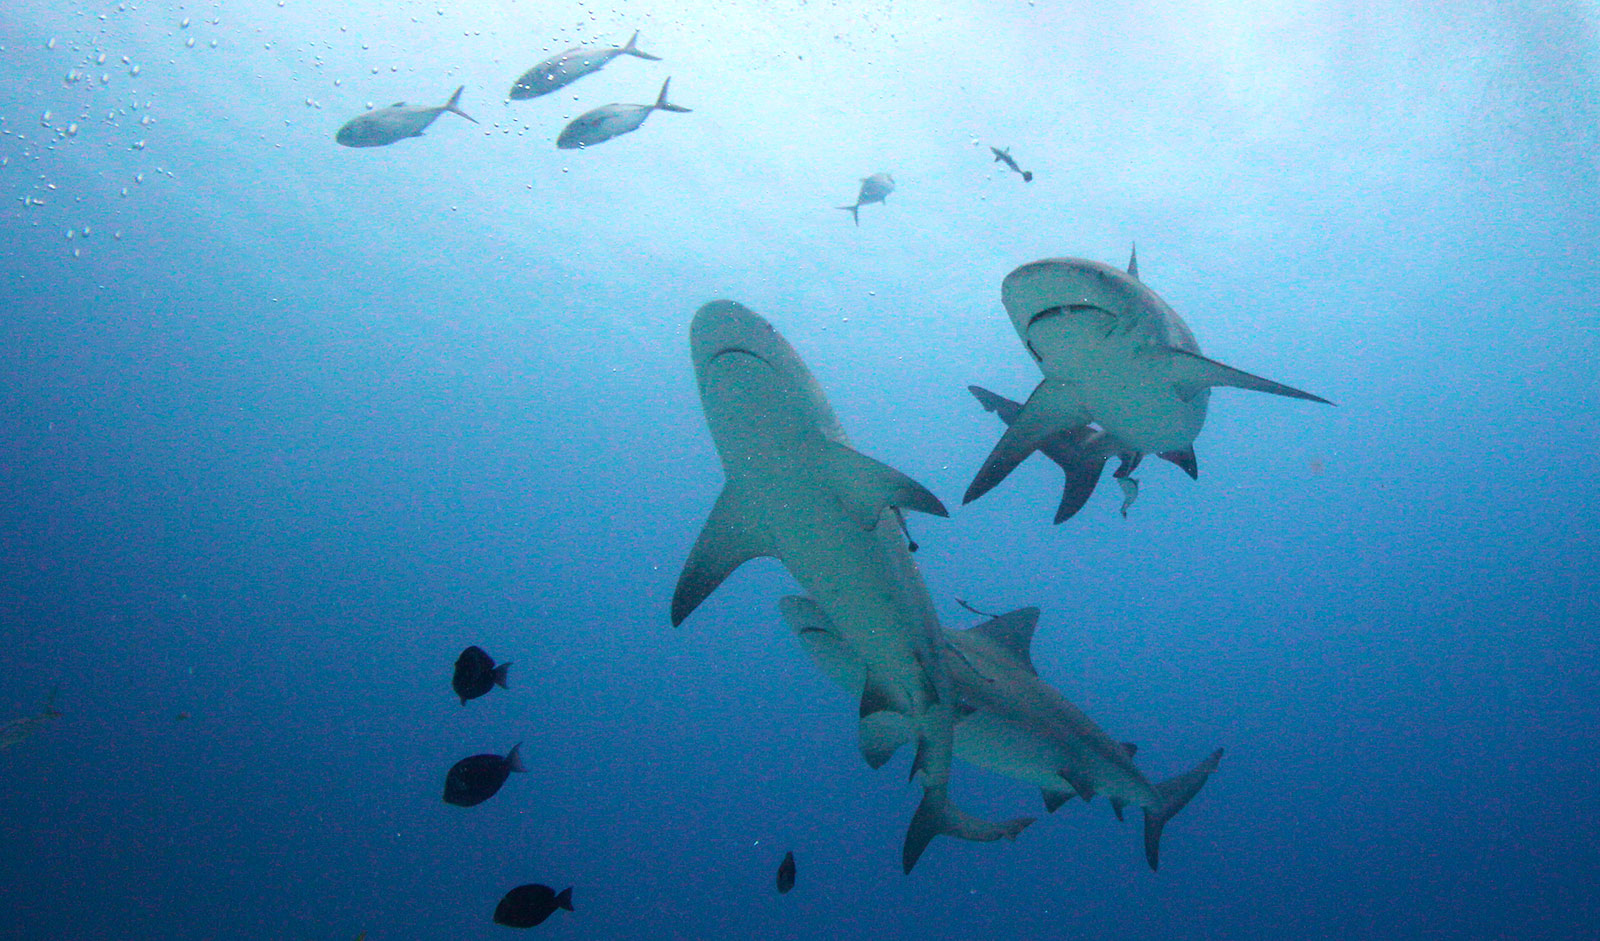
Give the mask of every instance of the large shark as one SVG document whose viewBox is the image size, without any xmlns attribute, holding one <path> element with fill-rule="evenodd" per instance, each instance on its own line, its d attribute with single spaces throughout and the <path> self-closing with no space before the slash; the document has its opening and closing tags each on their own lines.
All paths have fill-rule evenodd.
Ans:
<svg viewBox="0 0 1600 941">
<path fill-rule="evenodd" d="M 954 736 L 954 756 L 968 763 L 1040 787 L 1047 811 L 1053 812 L 1074 795 L 1090 801 L 1096 794 L 1106 794 L 1119 820 L 1128 804 L 1144 809 L 1146 859 L 1152 870 L 1158 868 L 1160 840 L 1164 826 L 1195 796 L 1218 765 L 1224 751 L 1219 748 L 1187 773 L 1154 785 L 1134 765 L 1135 746 L 1116 741 L 1035 672 L 1029 649 L 1040 610 L 1029 606 L 963 631 L 943 631 L 939 648 L 957 696 L 959 717 Z M 808 653 L 828 677 L 852 694 L 864 686 L 864 670 L 850 642 L 831 629 L 811 599 L 789 596 L 780 601 L 781 613 Z"/>
<path fill-rule="evenodd" d="M 1021 266 L 1004 278 L 1001 300 L 1025 346 L 1046 377 L 1021 406 L 976 386 L 970 390 L 988 410 L 996 411 L 1009 426 L 966 491 L 964 504 L 987 493 L 1035 450 L 1042 450 L 1065 469 L 1067 481 L 1055 521 L 1060 522 L 1074 514 L 1092 494 L 1106 460 L 1114 455 L 1122 460 L 1115 476 L 1123 482 L 1130 501 L 1136 490 L 1129 476 L 1145 454 L 1156 454 L 1197 479 L 1198 467 L 1193 443 L 1204 425 L 1211 387 L 1228 386 L 1329 404 L 1318 396 L 1229 367 L 1203 355 L 1192 333 L 1180 317 L 1139 279 L 1136 252 L 1125 272 L 1097 262 L 1073 258 L 1046 259 Z"/>
<path fill-rule="evenodd" d="M 909 477 L 852 449 L 821 389 L 795 351 L 768 322 L 735 302 L 718 300 L 700 308 L 691 325 L 692 356 L 706 420 L 727 479 L 680 576 L 671 605 L 671 623 L 678 625 L 742 563 L 761 556 L 779 559 L 808 595 L 816 622 L 848 643 L 860 666 L 859 745 L 867 764 L 878 769 L 908 740 L 917 743 L 911 775 L 919 777 L 924 792 L 902 847 L 902 866 L 908 874 L 932 837 L 942 834 L 979 842 L 1015 837 L 1033 818 L 991 823 L 965 814 L 948 797 L 956 707 L 950 677 L 937 650 L 942 628 L 903 535 L 902 509 L 946 516 L 940 500 Z"/>
</svg>

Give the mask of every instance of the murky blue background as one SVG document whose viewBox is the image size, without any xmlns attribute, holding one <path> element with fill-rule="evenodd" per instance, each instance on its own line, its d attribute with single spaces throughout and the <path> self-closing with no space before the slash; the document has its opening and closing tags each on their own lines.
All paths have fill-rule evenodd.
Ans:
<svg viewBox="0 0 1600 941">
<path fill-rule="evenodd" d="M 1205 3 L 898 2 L 68 3 L 11 0 L 0 27 L 0 721 L 33 712 L 59 682 L 61 720 L 0 756 L 0 938 L 393 939 L 508 937 L 488 919 L 502 892 L 523 881 L 573 887 L 576 907 L 535 930 L 548 938 L 1581 938 L 1600 925 L 1596 447 L 1599 18 L 1589 4 Z M 699 303 L 730 296 L 769 316 L 809 361 L 859 448 L 913 475 L 953 506 L 1000 431 L 964 391 L 974 381 L 1021 400 L 1039 378 L 997 302 L 1002 276 L 1049 254 L 1121 263 L 1136 239 L 1144 278 L 1188 320 L 1209 356 L 1337 400 L 1337 409 L 1221 389 L 1199 443 L 1200 481 L 1156 461 L 1128 520 L 1109 485 L 1069 524 L 1050 526 L 1060 474 L 1039 457 L 952 520 L 914 519 L 925 577 L 950 627 L 972 622 L 954 603 L 1045 609 L 1033 655 L 1041 671 L 1164 778 L 1224 744 L 1223 769 L 1166 832 L 1161 873 L 1145 869 L 1136 819 L 1119 826 L 1102 800 L 1044 817 L 1012 845 L 936 843 L 909 879 L 897 851 L 917 795 L 897 763 L 871 773 L 855 751 L 855 705 L 816 673 L 775 615 L 788 578 L 769 561 L 740 572 L 680 630 L 666 622 L 672 583 L 722 480 L 692 382 L 685 332 Z M 627 58 L 549 98 L 506 104 L 508 86 L 530 64 L 579 42 L 623 42 L 635 28 L 660 63 Z M 444 114 L 422 139 L 362 152 L 334 146 L 333 131 L 370 104 L 441 103 L 458 84 L 478 127 Z M 566 120 L 604 102 L 649 102 L 669 74 L 678 113 L 584 153 L 552 146 Z M 465 812 L 438 799 L 454 759 L 521 741 L 529 768 L 488 804 Z M 447 686 L 454 655 L 470 642 L 513 662 L 514 690 L 459 707 Z M 1035 790 L 963 769 L 956 784 L 967 808 L 995 817 L 1041 813 Z M 853 226 L 835 208 L 880 169 L 900 187 Z M 779 899 L 771 877 L 786 848 L 800 860 L 797 890 Z M 1011 146 L 1031 185 L 989 161 L 988 145 Z"/>
</svg>

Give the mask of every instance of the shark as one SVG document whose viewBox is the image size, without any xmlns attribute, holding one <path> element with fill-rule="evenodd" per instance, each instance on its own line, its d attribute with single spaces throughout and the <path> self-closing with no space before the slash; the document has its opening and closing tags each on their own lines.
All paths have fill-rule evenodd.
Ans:
<svg viewBox="0 0 1600 941">
<path fill-rule="evenodd" d="M 938 498 L 910 477 L 854 449 L 820 387 L 795 350 L 766 320 L 736 302 L 723 300 L 701 306 L 691 324 L 691 350 L 703 411 L 727 479 L 680 573 L 671 604 L 671 624 L 678 626 L 744 562 L 761 557 L 778 559 L 804 591 L 816 623 L 848 643 L 860 667 L 858 737 L 862 757 L 874 770 L 886 764 L 902 743 L 915 742 L 911 774 L 923 791 L 902 845 L 902 868 L 908 875 L 930 842 L 940 834 L 980 843 L 1016 837 L 1034 818 L 992 823 L 963 812 L 949 796 L 956 700 L 945 660 L 937 652 L 942 626 L 907 544 L 902 511 L 948 515 Z"/>
<path fill-rule="evenodd" d="M 1195 440 L 1204 426 L 1212 387 L 1227 386 L 1325 404 L 1325 398 L 1233 368 L 1203 355 L 1191 330 L 1171 307 L 1139 278 L 1136 247 L 1125 270 L 1081 258 L 1050 258 L 1023 265 L 1005 276 L 1001 300 L 1025 347 L 1046 377 L 1024 403 L 1016 403 L 975 385 L 968 388 L 986 409 L 997 413 L 1008 426 L 965 492 L 963 503 L 971 503 L 993 488 L 1035 450 L 1042 451 L 1064 469 L 1067 480 L 1054 522 L 1059 523 L 1075 514 L 1090 497 L 1109 458 L 1120 459 L 1114 475 L 1125 488 L 1124 515 L 1138 489 L 1131 475 L 1146 454 L 1155 454 L 1198 479 Z"/>
<path fill-rule="evenodd" d="M 938 648 L 958 699 L 958 718 L 954 738 L 954 757 L 971 765 L 1039 787 L 1047 811 L 1052 813 L 1074 796 L 1086 801 L 1105 793 L 1119 821 L 1130 804 L 1143 809 L 1145 854 L 1150 869 L 1158 870 L 1160 842 L 1165 825 L 1194 798 L 1218 766 L 1224 752 L 1220 747 L 1182 775 L 1154 784 L 1135 766 L 1136 745 L 1116 741 L 1068 699 L 1037 675 L 1029 650 L 1040 609 L 1028 606 L 961 631 L 944 630 Z M 864 682 L 863 664 L 848 641 L 833 630 L 811 599 L 791 596 L 780 600 L 780 614 L 823 673 L 848 692 L 859 690 Z"/>
</svg>

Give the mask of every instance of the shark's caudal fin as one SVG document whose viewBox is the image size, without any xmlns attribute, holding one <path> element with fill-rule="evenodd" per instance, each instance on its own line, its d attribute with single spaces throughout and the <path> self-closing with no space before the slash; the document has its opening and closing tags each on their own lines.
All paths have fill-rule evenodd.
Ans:
<svg viewBox="0 0 1600 941">
<path fill-rule="evenodd" d="M 746 519 L 742 507 L 743 501 L 733 487 L 728 486 L 719 496 L 681 572 L 671 604 L 671 622 L 676 627 L 740 565 L 749 560 L 774 554 L 770 541 Z"/>
<path fill-rule="evenodd" d="M 903 844 L 902 857 L 903 871 L 909 874 L 928 845 L 936 835 L 945 835 L 976 842 L 991 842 L 1002 838 L 1013 839 L 1036 819 L 1031 817 L 1019 818 L 996 824 L 966 814 L 949 799 L 946 784 L 925 787 L 923 797 L 909 827 Z"/>
<path fill-rule="evenodd" d="M 1180 396 L 1187 400 L 1203 389 L 1216 386 L 1227 386 L 1327 404 L 1334 404 L 1323 398 L 1231 367 L 1197 353 L 1171 348 L 1174 384 Z"/>
<path fill-rule="evenodd" d="M 1159 804 L 1145 808 L 1145 819 L 1144 835 L 1146 858 L 1151 869 L 1157 871 L 1159 863 L 1159 844 L 1164 826 L 1173 817 L 1196 795 L 1217 767 L 1224 752 L 1219 748 L 1187 773 L 1165 781 L 1155 786 Z"/>
<path fill-rule="evenodd" d="M 963 503 L 970 503 L 1002 481 L 1018 464 L 1035 450 L 1041 450 L 1062 469 L 1065 477 L 1062 497 L 1054 521 L 1060 523 L 1077 513 L 1093 493 L 1111 451 L 1100 442 L 1088 426 L 1078 422 L 1061 384 L 1047 379 L 1035 391 L 1024 406 L 976 386 L 969 386 L 969 390 L 987 410 L 995 412 L 1009 427 L 964 495 Z"/>
<path fill-rule="evenodd" d="M 948 518 L 948 512 L 935 495 L 900 471 L 864 455 L 845 445 L 827 440 L 824 447 L 826 457 L 824 468 L 833 491 L 849 514 L 863 530 L 876 528 L 885 509 L 892 507 Z"/>
<path fill-rule="evenodd" d="M 652 61 L 660 61 L 660 57 L 643 52 L 636 47 L 637 40 L 640 32 L 636 31 L 625 46 L 622 48 L 621 53 Z"/>
<path fill-rule="evenodd" d="M 658 98 L 654 105 L 654 109 L 682 113 L 689 113 L 691 109 L 673 104 L 668 101 L 668 90 L 671 79 L 669 76 L 664 82 L 658 95 Z"/>
<path fill-rule="evenodd" d="M 851 212 L 856 226 L 859 227 L 859 202 L 858 204 L 836 207 L 838 209 Z"/>
<path fill-rule="evenodd" d="M 457 88 L 444 106 L 443 110 L 456 114 L 475 124 L 480 122 L 478 122 L 459 107 L 459 102 L 464 90 L 464 85 Z"/>
</svg>

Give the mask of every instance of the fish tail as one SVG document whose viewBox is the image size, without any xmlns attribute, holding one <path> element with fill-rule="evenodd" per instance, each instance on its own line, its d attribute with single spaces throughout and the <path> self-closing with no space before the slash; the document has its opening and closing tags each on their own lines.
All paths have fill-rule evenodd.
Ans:
<svg viewBox="0 0 1600 941">
<path fill-rule="evenodd" d="M 512 664 L 508 662 L 495 667 L 491 674 L 493 679 L 494 683 L 504 689 L 509 689 L 509 669 Z"/>
<path fill-rule="evenodd" d="M 1188 772 L 1158 784 L 1155 788 L 1160 803 L 1145 808 L 1144 818 L 1145 822 L 1144 833 L 1147 862 L 1152 870 L 1157 870 L 1159 861 L 1159 845 L 1164 825 L 1181 810 L 1199 792 L 1211 773 L 1215 771 L 1223 754 L 1223 749 L 1218 749 Z"/>
<path fill-rule="evenodd" d="M 457 88 L 442 109 L 456 114 L 475 124 L 478 122 L 459 107 L 459 102 L 464 90 L 464 85 Z"/>
<path fill-rule="evenodd" d="M 858 204 L 845 206 L 835 207 L 838 209 L 851 212 L 856 225 L 859 227 L 859 215 L 858 211 L 859 207 L 859 202 Z"/>
<path fill-rule="evenodd" d="M 664 82 L 659 94 L 656 102 L 653 107 L 657 110 L 661 110 L 673 112 L 688 113 L 691 109 L 673 104 L 668 101 L 668 90 L 671 79 L 669 76 Z"/>
<path fill-rule="evenodd" d="M 524 772 L 527 770 L 520 757 L 520 749 L 521 741 L 510 750 L 506 757 L 506 760 L 512 772 Z"/>
<path fill-rule="evenodd" d="M 568 887 L 557 894 L 554 901 L 557 906 L 568 911 L 574 910 L 571 898 L 572 888 Z"/>
<path fill-rule="evenodd" d="M 1034 176 L 1034 174 L 1030 171 L 1022 171 L 1022 176 L 1025 182 L 1031 182 Z"/>
<path fill-rule="evenodd" d="M 636 44 L 639 34 L 637 30 L 620 52 L 633 56 L 652 61 L 660 61 L 660 57 L 646 53 L 637 49 Z"/>
</svg>

